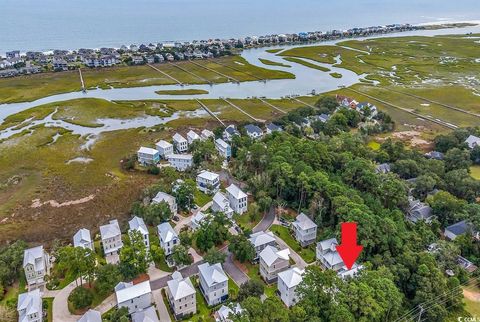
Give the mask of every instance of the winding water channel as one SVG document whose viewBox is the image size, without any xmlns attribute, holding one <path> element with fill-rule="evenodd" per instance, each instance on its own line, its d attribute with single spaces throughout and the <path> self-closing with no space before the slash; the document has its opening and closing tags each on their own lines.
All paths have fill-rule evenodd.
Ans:
<svg viewBox="0 0 480 322">
<path fill-rule="evenodd" d="M 270 69 L 285 71 L 295 75 L 295 79 L 288 79 L 270 80 L 266 82 L 253 81 L 238 83 L 226 83 L 211 85 L 186 85 L 182 87 L 178 85 L 167 85 L 125 88 L 98 89 L 90 90 L 85 94 L 80 91 L 61 94 L 46 97 L 30 102 L 0 104 L 0 124 L 9 116 L 33 107 L 49 103 L 82 98 L 93 98 L 109 100 L 114 100 L 181 99 L 214 99 L 223 97 L 243 99 L 255 96 L 260 97 L 279 98 L 289 95 L 306 95 L 314 90 L 318 93 L 328 92 L 336 89 L 340 86 L 351 86 L 359 81 L 367 75 L 358 75 L 352 71 L 327 64 L 322 64 L 312 60 L 303 59 L 313 64 L 328 68 L 331 72 L 326 72 L 306 67 L 300 64 L 285 61 L 276 54 L 265 51 L 279 46 L 243 50 L 241 56 L 250 64 Z M 177 113 L 168 118 L 150 116 L 128 120 L 105 119 L 98 121 L 104 126 L 95 128 L 89 128 L 71 124 L 63 121 L 52 120 L 51 116 L 44 119 L 29 123 L 28 127 L 41 124 L 66 128 L 84 136 L 95 135 L 108 131 L 154 125 L 164 123 L 176 118 L 189 115 L 182 115 Z M 453 29 L 423 30 L 372 36 L 367 38 L 372 38 L 404 36 L 431 36 L 449 34 L 455 34 L 476 33 L 480 32 L 480 26 Z M 157 95 L 155 91 L 177 89 L 202 89 L 208 91 L 208 94 L 198 95 Z M 5 139 L 24 130 L 13 127 L 0 132 L 0 139 Z M 289 65 L 290 67 L 266 65 L 261 62 L 259 58 L 265 59 Z M 336 40 L 312 44 L 306 46 L 331 45 L 340 42 Z M 285 50 L 306 45 L 286 46 L 280 47 Z M 328 74 L 337 73 L 341 74 L 342 78 L 334 78 Z M 336 63 L 340 63 L 341 57 L 336 57 Z M 360 40 L 366 38 L 356 38 Z"/>
</svg>

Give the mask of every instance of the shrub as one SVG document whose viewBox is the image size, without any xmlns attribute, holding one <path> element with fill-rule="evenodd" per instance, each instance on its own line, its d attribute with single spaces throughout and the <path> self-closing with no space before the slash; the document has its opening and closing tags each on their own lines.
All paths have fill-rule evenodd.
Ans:
<svg viewBox="0 0 480 322">
<path fill-rule="evenodd" d="M 154 165 L 150 166 L 149 166 L 147 170 L 147 173 L 154 175 L 158 175 L 160 173 L 160 169 L 156 166 L 152 166 Z"/>
<path fill-rule="evenodd" d="M 92 291 L 81 286 L 74 289 L 69 296 L 68 299 L 72 304 L 75 309 L 80 309 L 85 308 L 91 305 L 93 301 L 93 295 Z"/>
</svg>

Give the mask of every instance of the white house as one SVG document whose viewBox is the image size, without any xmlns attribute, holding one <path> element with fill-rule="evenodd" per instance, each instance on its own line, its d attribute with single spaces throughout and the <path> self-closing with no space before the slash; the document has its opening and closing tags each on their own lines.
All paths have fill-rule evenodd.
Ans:
<svg viewBox="0 0 480 322">
<path fill-rule="evenodd" d="M 267 247 L 268 246 L 275 246 L 276 244 L 276 240 L 274 234 L 271 232 L 267 232 L 261 231 L 250 235 L 249 240 L 255 249 L 256 254 L 254 259 L 258 259 L 259 255 L 263 249 Z"/>
<path fill-rule="evenodd" d="M 190 223 L 190 227 L 194 230 L 198 229 L 202 223 L 203 222 L 207 219 L 207 215 L 202 212 L 203 211 L 198 211 L 192 218 Z"/>
<path fill-rule="evenodd" d="M 101 242 L 102 240 L 103 249 L 106 256 L 107 262 L 115 264 L 119 262 L 119 250 L 123 247 L 123 243 L 121 235 L 121 231 L 119 225 L 118 220 L 115 219 L 110 221 L 107 225 L 100 226 Z"/>
<path fill-rule="evenodd" d="M 302 247 L 308 246 L 316 241 L 317 226 L 308 216 L 302 213 L 297 216 L 295 221 L 292 223 L 292 227 L 295 234 L 295 237 Z"/>
<path fill-rule="evenodd" d="M 173 144 L 177 152 L 180 153 L 186 152 L 188 149 L 188 142 L 183 136 L 178 133 L 176 133 L 173 137 Z"/>
<path fill-rule="evenodd" d="M 149 237 L 149 233 L 146 225 L 145 224 L 143 219 L 139 217 L 135 216 L 129 222 L 129 234 L 134 231 L 138 231 L 143 237 L 143 240 L 145 245 L 147 249 L 150 249 Z"/>
<path fill-rule="evenodd" d="M 131 315 L 132 322 L 159 322 L 158 316 L 154 306 L 151 306 L 146 309 L 142 311 L 136 312 Z"/>
<path fill-rule="evenodd" d="M 227 216 L 228 216 L 230 219 L 233 213 L 233 209 L 230 207 L 230 203 L 227 197 L 221 192 L 217 192 L 214 196 L 212 201 L 212 205 L 211 207 L 212 211 L 217 212 L 222 212 Z"/>
<path fill-rule="evenodd" d="M 287 248 L 279 251 L 276 247 L 270 246 L 266 246 L 262 251 L 259 256 L 260 260 L 260 273 L 265 282 L 270 283 L 277 281 L 277 274 L 282 271 L 288 269 L 290 264 L 289 262 L 290 250 Z"/>
<path fill-rule="evenodd" d="M 35 289 L 26 293 L 19 294 L 17 306 L 18 318 L 18 322 L 39 322 L 43 321 L 43 311 L 41 294 L 39 289 Z"/>
<path fill-rule="evenodd" d="M 193 156 L 190 154 L 171 154 L 167 156 L 167 159 L 171 166 L 173 167 L 178 171 L 185 171 L 193 165 Z"/>
<path fill-rule="evenodd" d="M 156 196 L 152 199 L 152 203 L 154 204 L 158 204 L 162 202 L 166 202 L 169 206 L 173 216 L 177 215 L 177 206 L 175 197 L 171 195 L 164 192 L 158 192 Z"/>
<path fill-rule="evenodd" d="M 172 144 L 164 140 L 160 140 L 160 141 L 156 143 L 156 148 L 159 153 L 159 156 L 164 159 L 166 159 L 168 155 L 170 155 L 174 153 Z"/>
<path fill-rule="evenodd" d="M 278 277 L 277 286 L 281 298 L 287 307 L 290 307 L 294 305 L 298 302 L 299 298 L 298 294 L 296 292 L 296 287 L 302 282 L 303 278 L 304 270 L 300 270 L 298 267 L 294 267 L 287 270 L 278 273 Z"/>
<path fill-rule="evenodd" d="M 262 137 L 263 136 L 263 132 L 260 127 L 257 126 L 252 124 L 249 124 L 244 127 L 248 136 L 253 139 L 257 139 Z"/>
<path fill-rule="evenodd" d="M 150 148 L 146 147 L 142 147 L 138 150 L 137 154 L 138 160 L 139 163 L 145 166 L 148 165 L 155 165 L 159 162 L 160 158 L 159 152 L 155 149 Z"/>
<path fill-rule="evenodd" d="M 338 243 L 336 238 L 331 238 L 317 243 L 316 252 L 316 257 L 318 262 L 326 269 L 331 269 L 337 272 L 338 275 L 343 278 L 349 276 L 353 277 L 363 267 L 356 264 L 354 264 L 350 270 L 345 266 L 343 261 L 340 255 L 336 249 Z"/>
<path fill-rule="evenodd" d="M 234 211 L 236 213 L 241 215 L 242 214 L 247 211 L 248 203 L 247 199 L 247 195 L 237 186 L 235 184 L 231 184 L 230 186 L 226 188 L 226 192 L 228 200 L 229 200 L 230 206 Z"/>
<path fill-rule="evenodd" d="M 94 250 L 93 243 L 91 237 L 90 231 L 88 229 L 82 228 L 73 236 L 73 243 L 74 247 L 78 247 L 87 248 L 93 251 Z"/>
<path fill-rule="evenodd" d="M 215 140 L 215 146 L 217 150 L 221 156 L 227 159 L 231 157 L 231 148 L 230 144 L 229 144 L 222 139 L 219 138 Z"/>
<path fill-rule="evenodd" d="M 480 146 L 480 138 L 476 136 L 472 135 L 470 135 L 465 141 L 470 149 L 472 149 L 476 147 L 476 146 Z"/>
<path fill-rule="evenodd" d="M 231 302 L 228 306 L 226 305 L 222 305 L 219 310 L 215 313 L 215 321 L 218 322 L 231 322 L 233 321 L 229 318 L 235 315 L 239 315 L 242 314 L 243 310 L 238 302 L 235 306 Z"/>
<path fill-rule="evenodd" d="M 223 302 L 228 299 L 228 278 L 223 269 L 221 263 L 218 263 L 211 265 L 208 262 L 203 264 L 199 265 L 200 290 L 206 301 L 209 306 L 213 306 Z"/>
<path fill-rule="evenodd" d="M 202 139 L 200 137 L 195 131 L 191 130 L 187 133 L 187 137 L 188 145 L 191 145 L 194 141 Z"/>
<path fill-rule="evenodd" d="M 278 132 L 282 131 L 282 128 L 279 126 L 273 123 L 270 123 L 266 125 L 266 134 L 272 134 L 274 132 Z"/>
<path fill-rule="evenodd" d="M 150 285 L 150 281 L 145 281 L 137 284 L 121 282 L 115 287 L 115 290 L 118 308 L 127 307 L 129 314 L 130 314 L 144 310 L 152 305 L 152 293 Z"/>
<path fill-rule="evenodd" d="M 180 272 L 177 271 L 172 274 L 172 280 L 167 282 L 167 295 L 169 303 L 174 313 L 176 319 L 179 320 L 186 316 L 196 313 L 196 291 L 189 277 L 183 278 Z"/>
<path fill-rule="evenodd" d="M 45 276 L 49 273 L 50 263 L 50 259 L 48 254 L 44 250 L 43 246 L 39 246 L 24 250 L 23 267 L 29 288 L 33 288 L 43 286 Z"/>
<path fill-rule="evenodd" d="M 239 136 L 240 134 L 236 128 L 235 125 L 231 125 L 227 126 L 223 133 L 223 139 L 229 142 L 231 142 L 231 141 L 235 135 Z"/>
<path fill-rule="evenodd" d="M 215 134 L 211 131 L 207 129 L 205 129 L 201 131 L 201 135 L 200 136 L 202 140 L 207 140 L 207 139 L 215 137 Z"/>
<path fill-rule="evenodd" d="M 90 309 L 76 322 L 102 322 L 101 313 L 98 311 Z"/>
<path fill-rule="evenodd" d="M 181 243 L 179 237 L 175 231 L 170 224 L 171 223 L 166 222 L 157 226 L 158 234 L 160 242 L 160 245 L 164 250 L 166 256 L 172 254 L 173 248 Z"/>
<path fill-rule="evenodd" d="M 204 170 L 199 173 L 196 178 L 197 186 L 199 190 L 205 193 L 210 194 L 216 193 L 219 189 L 220 185 L 219 174 Z"/>
</svg>

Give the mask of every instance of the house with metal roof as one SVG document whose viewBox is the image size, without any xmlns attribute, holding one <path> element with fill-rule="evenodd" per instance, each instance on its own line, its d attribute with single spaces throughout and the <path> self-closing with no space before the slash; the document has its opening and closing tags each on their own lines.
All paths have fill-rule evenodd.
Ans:
<svg viewBox="0 0 480 322">
<path fill-rule="evenodd" d="M 277 287 L 281 298 L 287 307 L 290 307 L 294 305 L 298 302 L 299 298 L 298 294 L 296 292 L 296 288 L 303 280 L 304 270 L 294 267 L 287 270 L 278 273 Z"/>
<path fill-rule="evenodd" d="M 107 225 L 100 226 L 101 239 L 105 255 L 108 263 L 115 264 L 119 262 L 119 257 L 118 257 L 120 249 L 123 247 L 123 242 L 121 236 L 121 231 L 119 225 L 118 220 L 115 219 L 110 221 Z"/>
<path fill-rule="evenodd" d="M 192 218 L 190 223 L 190 227 L 194 230 L 198 229 L 202 223 L 206 221 L 208 216 L 201 211 L 198 211 Z"/>
<path fill-rule="evenodd" d="M 166 157 L 170 165 L 178 171 L 185 171 L 193 166 L 193 155 L 189 154 L 178 154 L 172 153 L 174 154 L 170 154 Z"/>
<path fill-rule="evenodd" d="M 193 144 L 194 141 L 202 139 L 200 137 L 195 131 L 191 130 L 187 133 L 187 139 L 188 145 L 189 145 Z"/>
<path fill-rule="evenodd" d="M 230 125 L 226 127 L 223 133 L 223 139 L 228 142 L 231 142 L 234 136 L 240 136 L 240 134 L 236 128 L 235 125 Z"/>
<path fill-rule="evenodd" d="M 468 146 L 470 149 L 474 149 L 475 147 L 480 146 L 480 138 L 476 136 L 472 135 L 468 135 L 470 136 L 465 140 L 465 142 Z"/>
<path fill-rule="evenodd" d="M 172 211 L 172 216 L 173 216 L 177 215 L 177 211 L 178 209 L 176 201 L 176 198 L 169 194 L 159 191 L 156 195 L 152 200 L 152 204 L 158 204 L 162 202 L 166 202 L 169 206 L 171 213 Z"/>
<path fill-rule="evenodd" d="M 257 139 L 262 137 L 263 136 L 263 132 L 259 126 L 253 124 L 249 124 L 244 127 L 247 135 L 251 138 L 253 139 Z"/>
<path fill-rule="evenodd" d="M 270 246 L 266 246 L 259 255 L 260 273 L 265 282 L 270 283 L 277 281 L 277 274 L 282 271 L 288 269 L 290 265 L 289 258 L 290 260 L 290 249 L 286 248 L 282 250 L 278 250 L 276 247 Z"/>
<path fill-rule="evenodd" d="M 43 318 L 43 312 L 42 299 L 41 294 L 39 289 L 35 289 L 35 290 L 24 293 L 19 294 L 18 299 L 17 305 L 18 319 L 19 322 L 42 322 Z"/>
<path fill-rule="evenodd" d="M 213 194 L 217 192 L 220 187 L 220 183 L 219 174 L 204 170 L 198 174 L 196 178 L 197 188 L 201 191 L 208 194 Z"/>
<path fill-rule="evenodd" d="M 200 290 L 206 301 L 209 306 L 213 306 L 223 302 L 228 299 L 228 278 L 223 269 L 220 263 L 210 265 L 209 263 L 205 263 L 198 266 L 199 272 Z"/>
<path fill-rule="evenodd" d="M 270 123 L 266 125 L 266 134 L 272 134 L 274 132 L 278 132 L 282 131 L 282 128 L 279 126 L 273 123 Z"/>
<path fill-rule="evenodd" d="M 331 269 L 337 272 L 338 275 L 343 278 L 350 277 L 354 277 L 363 267 L 362 265 L 358 265 L 355 263 L 349 270 L 345 265 L 341 257 L 336 248 L 338 244 L 336 237 L 330 239 L 324 240 L 317 243 L 316 252 L 316 257 L 318 262 L 326 269 Z"/>
<path fill-rule="evenodd" d="M 183 136 L 178 133 L 175 133 L 173 137 L 173 144 L 175 148 L 175 150 L 179 153 L 187 152 L 188 148 L 188 142 Z"/>
<path fill-rule="evenodd" d="M 76 322 L 102 322 L 101 313 L 98 311 L 90 309 Z"/>
<path fill-rule="evenodd" d="M 254 248 L 255 250 L 256 255 L 255 256 L 255 260 L 258 259 L 260 253 L 268 246 L 276 246 L 276 241 L 275 237 L 273 233 L 269 231 L 269 232 L 260 231 L 260 232 L 255 233 L 250 235 L 248 239 Z"/>
<path fill-rule="evenodd" d="M 212 211 L 216 212 L 220 212 L 224 213 L 227 217 L 231 218 L 232 214 L 233 214 L 233 210 L 230 206 L 230 203 L 227 197 L 221 192 L 217 192 L 214 196 L 212 201 L 212 205 L 211 207 Z"/>
<path fill-rule="evenodd" d="M 230 205 L 230 206 L 234 211 L 236 213 L 241 215 L 242 214 L 247 211 L 248 205 L 248 201 L 247 194 L 244 193 L 239 187 L 232 183 L 229 187 L 226 188 L 226 195 L 229 201 Z"/>
<path fill-rule="evenodd" d="M 142 235 L 144 243 L 147 249 L 150 249 L 149 236 L 149 232 L 145 223 L 143 219 L 139 217 L 135 216 L 129 222 L 129 233 L 134 232 L 132 231 L 137 231 Z"/>
<path fill-rule="evenodd" d="M 375 171 L 376 173 L 380 173 L 385 174 L 390 172 L 391 171 L 391 167 L 390 164 L 386 163 L 383 163 L 376 166 Z"/>
<path fill-rule="evenodd" d="M 44 250 L 43 246 L 38 246 L 24 250 L 23 267 L 25 274 L 26 280 L 30 290 L 31 289 L 44 286 L 45 281 L 45 276 L 49 274 L 50 264 L 50 259 L 48 254 Z"/>
<path fill-rule="evenodd" d="M 172 274 L 172 280 L 167 282 L 167 297 L 176 319 L 179 320 L 186 316 L 196 313 L 196 291 L 189 277 L 184 278 L 180 272 L 177 271 Z"/>
<path fill-rule="evenodd" d="M 158 316 L 154 306 L 151 306 L 146 309 L 138 312 L 133 313 L 131 316 L 132 322 L 159 322 Z"/>
<path fill-rule="evenodd" d="M 168 155 L 170 155 L 174 153 L 173 145 L 170 143 L 164 140 L 161 140 L 156 143 L 156 148 L 159 153 L 159 156 L 164 159 L 166 159 Z"/>
<path fill-rule="evenodd" d="M 94 248 L 93 243 L 91 238 L 91 234 L 89 230 L 84 228 L 81 228 L 73 237 L 73 243 L 74 247 L 80 247 L 92 250 L 93 252 Z"/>
<path fill-rule="evenodd" d="M 120 283 L 115 287 L 115 291 L 117 302 L 118 308 L 127 307 L 129 314 L 130 314 L 144 310 L 152 305 L 152 293 L 150 285 L 150 281 L 145 281 L 137 284 L 129 283 Z"/>
<path fill-rule="evenodd" d="M 160 158 L 159 152 L 155 149 L 150 148 L 146 147 L 142 147 L 137 151 L 137 155 L 138 161 L 139 163 L 144 166 L 151 165 L 155 165 L 159 162 Z"/>
<path fill-rule="evenodd" d="M 231 156 L 231 148 L 230 144 L 229 144 L 222 139 L 219 138 L 215 140 L 215 146 L 220 155 L 226 159 L 229 159 Z"/>
<path fill-rule="evenodd" d="M 165 222 L 157 226 L 157 229 L 160 242 L 160 245 L 164 250 L 166 256 L 172 254 L 174 246 L 180 245 L 180 240 L 178 235 L 172 227 L 169 222 Z"/>
<path fill-rule="evenodd" d="M 231 303 L 227 305 L 222 305 L 218 311 L 214 314 L 216 322 L 232 322 L 231 317 L 242 314 L 243 310 L 240 305 L 239 303 Z"/>
<path fill-rule="evenodd" d="M 317 226 L 308 216 L 302 213 L 297 216 L 295 221 L 292 224 L 293 231 L 295 235 L 296 240 L 297 240 L 303 248 L 315 242 L 317 234 Z"/>
<path fill-rule="evenodd" d="M 471 234 L 473 238 L 480 239 L 480 232 L 475 231 L 473 230 L 473 226 L 470 222 L 466 220 L 462 220 L 462 221 L 456 223 L 445 228 L 444 232 L 444 236 L 448 239 L 451 240 L 455 240 L 458 236 L 466 234 Z"/>
<path fill-rule="evenodd" d="M 433 220 L 434 216 L 433 213 L 433 209 L 427 204 L 413 198 L 414 197 L 409 197 L 409 204 L 407 212 L 407 219 L 413 223 L 415 223 L 421 220 L 425 221 L 425 222 L 429 223 Z"/>
<path fill-rule="evenodd" d="M 215 136 L 215 134 L 211 131 L 207 129 L 203 129 L 201 132 L 200 136 L 202 140 L 206 140 L 210 138 L 214 138 Z"/>
</svg>

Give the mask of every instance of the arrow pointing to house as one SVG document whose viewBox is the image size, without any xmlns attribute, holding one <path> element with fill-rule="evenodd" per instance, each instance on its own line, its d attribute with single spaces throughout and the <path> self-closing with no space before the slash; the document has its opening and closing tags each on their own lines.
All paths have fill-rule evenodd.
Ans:
<svg viewBox="0 0 480 322">
<path fill-rule="evenodd" d="M 357 223 L 353 222 L 347 222 L 341 224 L 341 245 L 337 245 L 336 248 L 339 254 L 347 268 L 347 269 L 351 269 L 351 268 L 362 251 L 364 246 L 357 244 Z"/>
</svg>

